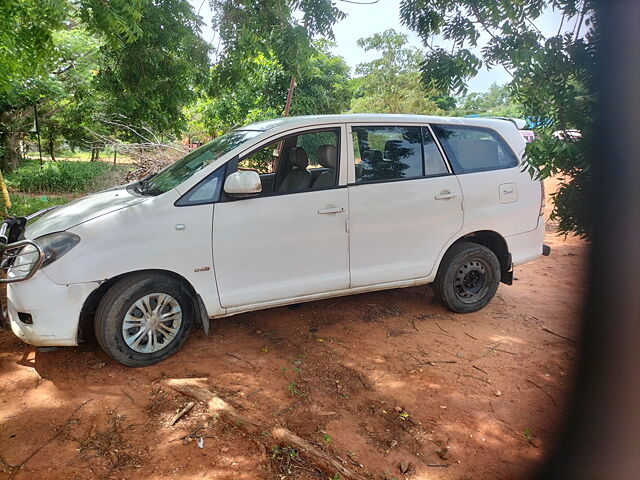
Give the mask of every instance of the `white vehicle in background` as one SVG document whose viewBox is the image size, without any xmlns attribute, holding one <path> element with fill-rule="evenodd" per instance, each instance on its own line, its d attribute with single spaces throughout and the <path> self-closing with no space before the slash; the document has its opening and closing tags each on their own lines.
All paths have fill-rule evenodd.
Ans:
<svg viewBox="0 0 640 480">
<path fill-rule="evenodd" d="M 519 130 L 526 143 L 530 143 L 534 141 L 536 137 L 534 131 L 530 130 Z"/>
<path fill-rule="evenodd" d="M 91 195 L 52 210 L 24 229 L 24 219 L 8 219 L 0 233 L 7 236 L 1 259 L 8 285 L 8 314 L 13 332 L 25 342 L 41 346 L 72 346 L 88 337 L 92 329 L 103 350 L 124 365 L 143 366 L 159 362 L 178 351 L 192 330 L 200 325 L 207 333 L 210 319 L 277 306 L 363 292 L 432 283 L 437 299 L 456 313 L 477 312 L 492 299 L 500 282 L 512 283 L 513 267 L 550 252 L 543 244 L 544 229 L 542 183 L 531 178 L 521 164 L 525 142 L 513 122 L 497 119 L 437 117 L 377 114 L 292 117 L 253 124 L 225 134 L 189 154 L 156 175 L 138 182 Z"/>
</svg>

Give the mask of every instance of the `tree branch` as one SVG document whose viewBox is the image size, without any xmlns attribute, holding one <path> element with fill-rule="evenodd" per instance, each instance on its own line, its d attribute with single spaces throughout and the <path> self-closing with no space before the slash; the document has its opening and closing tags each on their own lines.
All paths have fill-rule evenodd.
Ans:
<svg viewBox="0 0 640 480">
<path fill-rule="evenodd" d="M 584 20 L 584 17 L 586 13 L 587 6 L 587 2 L 583 0 L 581 13 L 580 13 L 576 26 L 576 28 L 573 42 L 575 43 L 579 37 L 580 32 L 582 24 Z"/>
<path fill-rule="evenodd" d="M 560 34 L 562 30 L 563 25 L 566 18 L 565 12 L 564 14 L 563 12 L 558 30 L 556 36 L 560 35 Z"/>
</svg>

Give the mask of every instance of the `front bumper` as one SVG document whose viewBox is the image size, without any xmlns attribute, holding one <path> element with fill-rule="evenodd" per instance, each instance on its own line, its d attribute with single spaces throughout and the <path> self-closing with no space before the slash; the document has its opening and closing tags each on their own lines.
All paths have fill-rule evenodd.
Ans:
<svg viewBox="0 0 640 480">
<path fill-rule="evenodd" d="M 78 324 L 82 307 L 87 297 L 99 286 L 98 282 L 64 285 L 57 284 L 50 280 L 43 271 L 39 269 L 33 277 L 25 282 L 7 284 L 7 309 L 10 325 L 13 333 L 26 343 L 38 346 L 70 346 L 77 345 Z M 18 312 L 31 315 L 31 323 L 25 323 L 19 317 Z"/>
</svg>

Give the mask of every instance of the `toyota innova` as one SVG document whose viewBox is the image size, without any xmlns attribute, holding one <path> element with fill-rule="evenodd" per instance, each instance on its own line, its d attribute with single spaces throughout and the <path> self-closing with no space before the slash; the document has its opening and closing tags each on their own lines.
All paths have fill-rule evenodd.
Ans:
<svg viewBox="0 0 640 480">
<path fill-rule="evenodd" d="M 477 312 L 492 299 L 500 282 L 511 284 L 514 267 L 549 252 L 544 244 L 543 191 L 541 182 L 531 178 L 523 161 L 525 142 L 515 122 L 503 119 L 460 118 L 366 114 L 282 118 L 249 125 L 218 137 L 152 176 L 131 184 L 96 193 L 43 213 L 38 220 L 28 223 L 26 218 L 10 218 L 2 225 L 2 265 L 8 285 L 8 315 L 12 331 L 26 343 L 41 346 L 72 346 L 94 333 L 103 350 L 124 365 L 141 366 L 157 363 L 176 352 L 197 325 L 208 331 L 210 319 L 277 306 L 389 288 L 432 284 L 437 300 L 456 313 Z"/>
</svg>

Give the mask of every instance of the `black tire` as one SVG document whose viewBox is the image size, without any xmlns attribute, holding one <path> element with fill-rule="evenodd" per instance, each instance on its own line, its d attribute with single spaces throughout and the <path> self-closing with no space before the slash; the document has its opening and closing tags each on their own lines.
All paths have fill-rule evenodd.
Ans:
<svg viewBox="0 0 640 480">
<path fill-rule="evenodd" d="M 109 356 L 126 366 L 137 367 L 149 366 L 160 362 L 177 352 L 187 339 L 194 321 L 194 304 L 191 294 L 183 283 L 172 277 L 156 273 L 142 273 L 129 275 L 113 285 L 106 293 L 99 303 L 95 317 L 95 332 L 98 343 Z M 126 316 L 129 320 L 129 326 L 133 322 L 147 322 L 146 325 L 151 325 L 151 321 L 163 326 L 162 330 L 158 327 L 150 333 L 148 327 L 136 326 L 125 329 L 123 324 Z M 152 320 L 147 321 L 142 308 L 137 307 L 136 303 L 150 309 L 158 308 L 158 312 L 154 311 Z M 125 334 L 133 345 L 129 345 L 125 339 Z M 159 320 L 166 315 L 170 320 Z M 147 299 L 146 305 L 142 299 Z M 138 341 L 131 341 L 139 337 Z"/>
<path fill-rule="evenodd" d="M 500 282 L 501 270 L 499 262 L 495 254 L 485 246 L 469 242 L 461 242 L 454 245 L 448 250 L 443 259 L 433 284 L 433 288 L 436 300 L 456 313 L 469 313 L 477 311 L 486 306 L 496 293 Z"/>
</svg>

